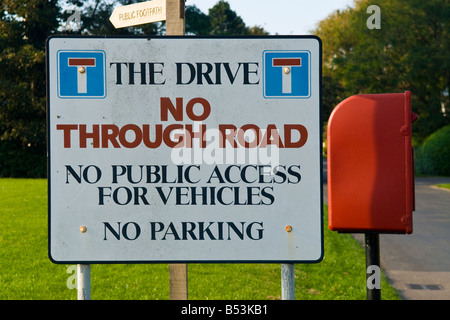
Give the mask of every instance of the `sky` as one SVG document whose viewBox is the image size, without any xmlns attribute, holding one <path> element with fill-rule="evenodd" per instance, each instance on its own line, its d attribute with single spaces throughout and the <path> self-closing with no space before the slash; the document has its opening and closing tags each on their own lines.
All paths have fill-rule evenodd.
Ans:
<svg viewBox="0 0 450 320">
<path fill-rule="evenodd" d="M 353 6 L 353 0 L 225 0 L 230 4 L 230 8 L 240 16 L 248 27 L 256 25 L 262 27 L 272 35 L 307 35 L 311 34 L 317 23 L 328 16 L 329 14 L 338 9 L 344 9 L 349 6 Z M 218 0 L 187 0 L 185 5 L 194 5 L 208 15 L 208 10 L 218 2 Z"/>
</svg>

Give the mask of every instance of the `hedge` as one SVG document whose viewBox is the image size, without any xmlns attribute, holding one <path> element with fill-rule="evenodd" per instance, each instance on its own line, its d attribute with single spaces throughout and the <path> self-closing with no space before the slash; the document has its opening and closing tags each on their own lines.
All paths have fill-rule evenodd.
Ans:
<svg viewBox="0 0 450 320">
<path fill-rule="evenodd" d="M 17 141 L 0 141 L 0 177 L 23 178 L 45 178 L 47 174 L 47 163 L 46 150 L 45 146 L 23 146 L 21 142 Z"/>
<path fill-rule="evenodd" d="M 421 174 L 438 175 L 450 176 L 450 124 L 438 130 L 425 139 L 422 145 L 415 150 L 415 168 L 416 172 Z"/>
</svg>

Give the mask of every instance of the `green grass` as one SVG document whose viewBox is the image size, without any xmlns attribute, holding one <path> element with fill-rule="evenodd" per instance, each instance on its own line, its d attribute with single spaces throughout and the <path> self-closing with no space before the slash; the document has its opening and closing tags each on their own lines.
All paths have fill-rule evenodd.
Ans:
<svg viewBox="0 0 450 320">
<path fill-rule="evenodd" d="M 438 184 L 437 187 L 443 188 L 450 189 L 450 184 Z"/>
<path fill-rule="evenodd" d="M 41 299 L 77 299 L 76 289 L 69 290 L 67 284 L 73 277 L 70 266 L 53 264 L 47 257 L 47 198 L 46 179 L 0 179 L 0 300 Z M 365 258 L 364 251 L 358 243 L 349 235 L 329 231 L 326 220 L 327 214 L 325 210 L 324 233 L 324 260 L 317 264 L 299 264 L 295 265 L 296 299 L 325 299 L 366 300 L 365 281 Z M 281 291 L 280 264 L 188 264 L 188 298 L 194 300 L 205 299 L 225 300 L 244 299 L 280 299 Z M 119 300 L 134 299 L 169 300 L 169 277 L 167 264 L 98 264 L 91 266 L 91 298 L 99 300 L 115 299 Z M 382 276 L 382 299 L 400 299 L 397 293 Z"/>
</svg>

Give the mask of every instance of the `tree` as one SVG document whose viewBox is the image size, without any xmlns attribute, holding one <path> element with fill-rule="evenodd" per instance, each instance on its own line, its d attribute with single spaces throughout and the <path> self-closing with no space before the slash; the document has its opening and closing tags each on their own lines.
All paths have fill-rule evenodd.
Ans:
<svg viewBox="0 0 450 320">
<path fill-rule="evenodd" d="M 137 0 L 124 0 L 120 1 L 106 0 L 1 0 L 0 5 L 0 83 L 0 176 L 15 177 L 46 177 L 46 93 L 45 40 L 53 34 L 106 35 L 122 34 L 159 35 L 164 34 L 165 24 L 161 22 L 126 28 L 115 29 L 108 19 L 116 5 L 125 5 L 138 2 Z M 188 6 L 186 10 L 186 21 L 187 29 L 190 34 L 260 34 L 265 32 L 260 27 L 247 28 L 241 18 L 233 11 L 225 1 L 219 1 L 210 11 L 209 15 L 204 14 L 194 6 Z M 73 13 L 74 9 L 79 10 L 80 28 L 66 28 L 66 23 Z"/>
<path fill-rule="evenodd" d="M 199 35 L 207 35 L 211 33 L 211 20 L 210 16 L 209 16 L 204 13 L 194 5 L 187 5 L 185 11 L 186 17 L 185 21 L 186 29 L 186 34 Z"/>
<path fill-rule="evenodd" d="M 406 1 L 398 0 L 373 1 L 360 0 L 355 2 L 355 6 L 335 12 L 319 23 L 315 33 L 321 37 L 323 44 L 323 74 L 330 77 L 343 88 L 343 96 L 348 96 L 360 93 L 378 93 L 412 91 L 413 110 L 419 114 L 419 119 L 413 124 L 413 132 L 419 143 L 432 132 L 450 122 L 450 103 L 449 99 L 450 79 L 450 60 L 447 55 L 450 48 L 450 5 L 449 1 L 431 0 L 427 1 L 415 0 Z M 368 29 L 366 22 L 370 16 L 367 12 L 368 5 L 378 5 L 381 10 L 381 29 Z M 327 94 L 335 94 L 324 89 L 324 101 Z"/>
<path fill-rule="evenodd" d="M 160 35 L 164 29 L 165 24 L 161 22 L 116 29 L 109 20 L 110 17 L 115 7 L 118 6 L 133 4 L 139 2 L 138 0 L 123 0 L 119 1 L 105 0 L 65 0 L 61 6 L 63 11 L 61 23 L 67 20 L 75 9 L 80 11 L 80 16 L 81 28 L 74 31 L 62 28 L 60 28 L 63 33 L 87 35 Z"/>
<path fill-rule="evenodd" d="M 211 20 L 211 34 L 218 35 L 242 35 L 247 33 L 247 29 L 241 17 L 238 16 L 235 11 L 231 10 L 229 4 L 225 1 L 221 0 L 209 10 L 209 16 Z"/>
<path fill-rule="evenodd" d="M 186 30 L 187 34 L 200 35 L 215 35 L 219 36 L 236 35 L 268 35 L 268 32 L 263 29 L 262 27 L 258 26 L 247 27 L 241 17 L 234 11 L 230 7 L 229 3 L 223 0 L 220 0 L 210 9 L 208 15 L 202 12 L 195 5 L 186 7 Z"/>
<path fill-rule="evenodd" d="M 92 35 L 130 35 L 134 34 L 139 35 L 163 35 L 165 32 L 165 22 L 159 22 L 131 27 L 117 29 L 110 23 L 109 18 L 113 11 L 115 6 L 132 4 L 140 1 L 137 0 L 124 0 L 120 1 L 102 0 L 64 0 L 64 4 L 60 4 L 63 9 L 61 24 L 66 21 L 72 13 L 69 9 L 77 8 L 80 12 L 81 26 L 80 30 L 70 30 L 59 27 L 63 33 L 71 34 Z M 185 22 L 187 35 L 264 35 L 269 34 L 260 26 L 247 27 L 243 21 L 230 7 L 227 1 L 219 0 L 209 11 L 208 15 L 204 13 L 194 5 L 188 5 L 185 10 L 186 18 Z"/>
<path fill-rule="evenodd" d="M 45 176 L 46 168 L 46 122 L 45 53 L 45 40 L 58 26 L 59 9 L 56 0 L 9 0 L 1 1 L 0 22 L 0 82 L 0 176 L 27 176 L 40 177 Z"/>
<path fill-rule="evenodd" d="M 255 26 L 248 28 L 247 31 L 249 35 L 269 35 L 269 31 L 268 33 L 263 27 L 255 25 Z"/>
</svg>

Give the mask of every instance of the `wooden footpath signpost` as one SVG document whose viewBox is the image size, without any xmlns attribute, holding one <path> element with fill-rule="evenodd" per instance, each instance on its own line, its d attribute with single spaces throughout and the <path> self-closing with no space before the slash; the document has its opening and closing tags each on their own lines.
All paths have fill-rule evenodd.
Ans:
<svg viewBox="0 0 450 320">
<path fill-rule="evenodd" d="M 163 1 L 150 1 L 116 8 L 110 18 L 111 21 L 116 28 L 126 27 L 136 25 L 160 21 L 164 18 L 165 12 L 166 28 L 166 35 L 173 36 L 181 36 L 185 35 L 185 0 L 165 0 L 165 6 Z M 169 274 L 170 300 L 187 300 L 188 293 L 187 284 L 187 264 L 169 264 Z M 158 13 L 149 18 L 149 14 L 142 14 L 148 11 Z"/>
<path fill-rule="evenodd" d="M 185 0 L 166 0 L 166 35 L 185 35 Z M 187 300 L 188 296 L 187 277 L 187 264 L 169 264 L 169 276 L 170 296 L 170 300 Z"/>
</svg>

